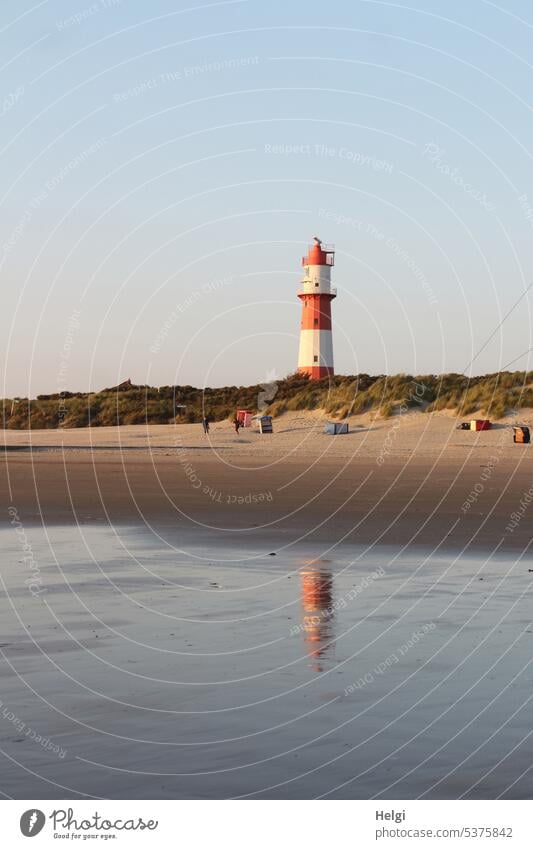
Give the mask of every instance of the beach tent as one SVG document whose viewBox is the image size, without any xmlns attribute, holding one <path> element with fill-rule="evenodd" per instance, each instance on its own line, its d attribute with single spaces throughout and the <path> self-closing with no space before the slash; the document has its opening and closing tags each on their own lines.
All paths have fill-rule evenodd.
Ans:
<svg viewBox="0 0 533 849">
<path fill-rule="evenodd" d="M 255 416 L 251 419 L 258 424 L 260 433 L 273 433 L 272 416 L 264 415 L 259 415 Z"/>
<path fill-rule="evenodd" d="M 324 433 L 333 435 L 349 433 L 349 429 L 348 422 L 327 422 L 324 429 Z"/>
<path fill-rule="evenodd" d="M 524 426 L 513 426 L 513 442 L 525 444 L 530 443 L 530 431 L 528 427 Z"/>
<path fill-rule="evenodd" d="M 478 431 L 487 430 L 491 428 L 491 422 L 488 420 L 472 420 L 470 424 L 470 429 L 474 431 Z"/>
</svg>

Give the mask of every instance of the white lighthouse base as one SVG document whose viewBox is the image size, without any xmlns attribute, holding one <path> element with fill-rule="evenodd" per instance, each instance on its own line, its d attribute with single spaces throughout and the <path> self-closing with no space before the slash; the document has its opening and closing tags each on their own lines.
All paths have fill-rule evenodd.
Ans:
<svg viewBox="0 0 533 849">
<path fill-rule="evenodd" d="M 312 376 L 323 376 L 333 373 L 333 355 L 332 334 L 332 330 L 304 329 L 300 333 L 300 342 L 298 362 L 298 371 L 308 373 Z"/>
</svg>

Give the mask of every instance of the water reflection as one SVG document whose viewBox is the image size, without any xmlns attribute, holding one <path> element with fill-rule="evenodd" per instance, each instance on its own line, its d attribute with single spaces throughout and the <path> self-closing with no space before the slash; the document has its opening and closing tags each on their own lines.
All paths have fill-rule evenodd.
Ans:
<svg viewBox="0 0 533 849">
<path fill-rule="evenodd" d="M 334 653 L 334 632 L 333 627 L 334 613 L 332 605 L 333 587 L 333 579 L 332 572 L 326 567 L 319 565 L 309 565 L 300 571 L 301 593 L 303 612 L 302 629 L 307 652 L 311 660 L 310 666 L 317 672 L 323 671 L 324 661 L 333 657 Z"/>
</svg>

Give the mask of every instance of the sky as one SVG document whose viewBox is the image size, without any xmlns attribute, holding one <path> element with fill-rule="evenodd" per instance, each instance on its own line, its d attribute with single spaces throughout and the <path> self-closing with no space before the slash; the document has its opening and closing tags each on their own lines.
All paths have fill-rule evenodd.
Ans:
<svg viewBox="0 0 533 849">
<path fill-rule="evenodd" d="M 341 374 L 485 372 L 531 368 L 533 275 L 533 58 L 533 8 L 524 0 L 495 3 L 484 0 L 412 0 L 404 4 L 377 0 L 192 2 L 123 0 L 3 0 L 0 13 L 0 252 L 3 395 L 23 397 L 62 391 L 96 391 L 127 379 L 141 384 L 212 386 L 257 384 L 295 371 L 301 306 L 296 296 L 301 274 L 301 258 L 314 234 L 336 246 L 333 313 L 335 371 Z"/>
</svg>

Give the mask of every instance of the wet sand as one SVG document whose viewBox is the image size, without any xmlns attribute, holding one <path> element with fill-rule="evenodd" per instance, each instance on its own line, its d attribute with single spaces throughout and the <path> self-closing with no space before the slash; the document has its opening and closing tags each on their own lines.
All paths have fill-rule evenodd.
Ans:
<svg viewBox="0 0 533 849">
<path fill-rule="evenodd" d="M 268 437 L 246 430 L 236 435 L 227 422 L 213 426 L 207 439 L 199 426 L 114 428 L 36 432 L 4 431 L 5 452 L 0 452 L 0 485 L 3 498 L 15 505 L 25 523 L 139 523 L 148 527 L 197 530 L 217 544 L 264 543 L 291 545 L 302 540 L 323 545 L 342 541 L 461 548 L 523 550 L 532 537 L 527 519 L 508 527 L 532 484 L 533 453 L 530 445 L 513 445 L 509 425 L 484 433 L 458 432 L 453 416 L 415 414 L 382 422 L 366 418 L 354 419 L 349 435 L 332 437 L 323 434 L 323 415 L 285 416 L 275 422 L 275 433 Z"/>
</svg>

